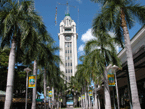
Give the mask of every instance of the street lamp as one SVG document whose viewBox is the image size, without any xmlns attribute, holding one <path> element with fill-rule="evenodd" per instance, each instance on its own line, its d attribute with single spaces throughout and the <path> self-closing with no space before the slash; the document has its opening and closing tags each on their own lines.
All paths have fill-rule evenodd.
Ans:
<svg viewBox="0 0 145 109">
<path fill-rule="evenodd" d="M 27 68 L 24 69 L 24 72 L 25 70 L 27 74 L 26 79 L 26 92 L 25 105 L 25 109 L 27 109 L 27 97 L 28 85 L 28 74 L 31 70 L 31 69 L 27 67 Z"/>
<path fill-rule="evenodd" d="M 117 99 L 118 109 L 120 109 L 119 98 L 118 91 L 118 87 L 116 74 L 116 69 L 120 68 L 119 67 L 115 65 L 112 66 L 112 67 L 114 70 L 115 81 L 115 85 L 116 89 Z"/>
</svg>

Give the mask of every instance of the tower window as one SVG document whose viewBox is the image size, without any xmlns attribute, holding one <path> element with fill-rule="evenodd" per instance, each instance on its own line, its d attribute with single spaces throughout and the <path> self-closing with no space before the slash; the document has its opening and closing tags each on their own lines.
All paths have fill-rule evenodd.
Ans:
<svg viewBox="0 0 145 109">
<path fill-rule="evenodd" d="M 67 56 L 65 58 L 67 61 Z"/>
<path fill-rule="evenodd" d="M 67 70 L 66 68 L 66 72 L 67 74 Z"/>
<path fill-rule="evenodd" d="M 67 47 L 67 43 L 65 43 L 65 47 Z"/>
<path fill-rule="evenodd" d="M 65 29 L 65 31 L 71 31 L 71 29 Z"/>
</svg>

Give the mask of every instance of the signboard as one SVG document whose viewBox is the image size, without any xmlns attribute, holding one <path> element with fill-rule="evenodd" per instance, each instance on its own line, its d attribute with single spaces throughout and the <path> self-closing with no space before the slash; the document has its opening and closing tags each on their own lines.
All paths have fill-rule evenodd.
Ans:
<svg viewBox="0 0 145 109">
<path fill-rule="evenodd" d="M 34 75 L 30 75 L 29 77 L 28 84 L 28 88 L 35 88 L 36 78 L 36 76 Z"/>
<path fill-rule="evenodd" d="M 49 97 L 52 97 L 52 90 L 50 90 L 49 93 Z"/>
<path fill-rule="evenodd" d="M 114 75 L 112 70 L 111 68 L 108 72 L 108 82 L 109 86 L 115 86 L 115 80 Z"/>
<path fill-rule="evenodd" d="M 92 96 L 92 90 L 89 90 L 89 96 Z"/>
<path fill-rule="evenodd" d="M 79 97 L 78 101 L 81 101 L 81 97 Z"/>
</svg>

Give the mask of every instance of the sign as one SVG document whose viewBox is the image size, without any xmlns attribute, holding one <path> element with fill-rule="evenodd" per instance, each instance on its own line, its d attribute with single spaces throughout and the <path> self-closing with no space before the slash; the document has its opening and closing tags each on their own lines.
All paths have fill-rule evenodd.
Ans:
<svg viewBox="0 0 145 109">
<path fill-rule="evenodd" d="M 28 84 L 28 88 L 35 88 L 36 78 L 36 76 L 34 75 L 30 75 L 29 78 Z"/>
<path fill-rule="evenodd" d="M 108 72 L 108 82 L 109 86 L 115 86 L 115 80 L 114 75 L 112 70 L 111 68 Z"/>
<path fill-rule="evenodd" d="M 78 101 L 81 101 L 81 97 L 79 97 Z"/>
<path fill-rule="evenodd" d="M 89 96 L 92 96 L 92 90 L 89 90 Z"/>
<path fill-rule="evenodd" d="M 82 99 L 85 99 L 85 95 L 82 95 Z"/>
<path fill-rule="evenodd" d="M 49 93 L 49 97 L 52 97 L 52 90 L 50 90 Z"/>
</svg>

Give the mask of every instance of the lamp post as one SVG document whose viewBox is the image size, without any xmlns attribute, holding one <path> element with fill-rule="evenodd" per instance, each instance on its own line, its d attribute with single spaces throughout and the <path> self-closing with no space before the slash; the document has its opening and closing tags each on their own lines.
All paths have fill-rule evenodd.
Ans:
<svg viewBox="0 0 145 109">
<path fill-rule="evenodd" d="M 28 85 L 28 74 L 31 70 L 31 69 L 27 67 L 27 68 L 24 69 L 24 72 L 25 70 L 27 74 L 26 79 L 26 92 L 25 105 L 25 109 L 27 109 L 27 97 Z"/>
<path fill-rule="evenodd" d="M 115 65 L 112 66 L 112 67 L 114 70 L 115 81 L 116 93 L 117 97 L 117 101 L 118 109 L 120 109 L 119 96 L 118 91 L 118 87 L 116 74 L 116 69 L 120 68 L 119 67 Z"/>
</svg>

